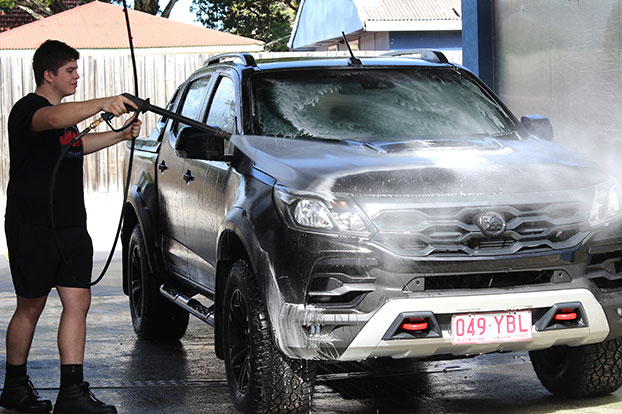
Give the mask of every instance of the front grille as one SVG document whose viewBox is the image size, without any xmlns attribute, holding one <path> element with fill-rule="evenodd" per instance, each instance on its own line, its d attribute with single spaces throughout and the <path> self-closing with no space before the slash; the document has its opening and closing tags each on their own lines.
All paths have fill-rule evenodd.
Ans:
<svg viewBox="0 0 622 414">
<path fill-rule="evenodd" d="M 558 250 L 576 246 L 586 237 L 589 231 L 587 220 L 589 213 L 589 207 L 580 203 L 549 203 L 489 206 L 382 210 L 371 219 L 379 231 L 375 234 L 373 241 L 393 252 L 401 255 L 422 257 L 429 256 L 471 256 L 504 255 L 537 251 Z M 479 216 L 486 212 L 492 212 L 502 217 L 505 223 L 505 229 L 500 234 L 490 235 L 484 234 L 478 223 Z"/>
<path fill-rule="evenodd" d="M 511 272 L 487 273 L 480 274 L 446 275 L 435 276 L 431 275 L 415 278 L 405 285 L 404 291 L 450 290 L 457 289 L 480 289 L 505 288 L 543 284 L 552 282 L 554 270 L 548 270 L 546 271 L 533 271 Z"/>
</svg>

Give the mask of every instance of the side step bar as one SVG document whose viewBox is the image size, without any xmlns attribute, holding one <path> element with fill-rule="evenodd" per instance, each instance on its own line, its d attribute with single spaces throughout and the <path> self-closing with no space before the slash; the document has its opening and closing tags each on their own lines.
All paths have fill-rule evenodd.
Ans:
<svg viewBox="0 0 622 414">
<path fill-rule="evenodd" d="M 202 303 L 195 299 L 187 297 L 180 292 L 164 284 L 160 286 L 160 291 L 162 295 L 187 311 L 196 317 L 202 320 L 212 327 L 215 327 L 215 319 L 214 315 L 215 309 L 215 305 L 208 307 L 204 306 Z"/>
</svg>

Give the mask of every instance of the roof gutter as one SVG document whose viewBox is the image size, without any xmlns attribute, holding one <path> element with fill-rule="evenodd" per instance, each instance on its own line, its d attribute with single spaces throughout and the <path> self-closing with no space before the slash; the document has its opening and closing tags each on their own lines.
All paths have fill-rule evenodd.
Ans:
<svg viewBox="0 0 622 414">
<path fill-rule="evenodd" d="M 407 31 L 462 31 L 462 20 L 423 20 L 417 21 L 413 20 L 399 21 L 392 20 L 390 21 L 366 20 L 364 22 L 366 32 L 384 32 Z"/>
</svg>

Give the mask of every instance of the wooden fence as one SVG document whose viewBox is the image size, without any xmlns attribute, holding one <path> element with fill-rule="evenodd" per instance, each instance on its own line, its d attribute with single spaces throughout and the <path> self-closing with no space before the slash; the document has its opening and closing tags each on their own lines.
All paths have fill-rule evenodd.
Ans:
<svg viewBox="0 0 622 414">
<path fill-rule="evenodd" d="M 202 66 L 210 54 L 169 54 L 165 55 L 136 55 L 140 97 L 148 97 L 154 105 L 164 107 L 167 103 L 178 85 L 182 82 L 195 70 Z M 82 54 L 79 63 L 80 77 L 76 94 L 64 101 L 79 101 L 95 97 L 103 97 L 128 92 L 134 94 L 133 70 L 130 57 L 110 54 L 92 55 Z M 7 124 L 10 110 L 14 103 L 28 93 L 34 91 L 35 85 L 31 62 L 32 56 L 0 56 L 0 194 L 5 194 L 9 173 L 9 158 Z M 87 191 L 115 192 L 122 190 L 125 165 L 124 150 L 121 144 L 85 157 L 84 179 Z M 158 116 L 150 112 L 140 116 L 143 123 L 141 135 L 148 135 L 154 127 Z M 96 118 L 92 118 L 78 126 L 81 130 Z M 106 131 L 106 125 L 98 127 L 97 131 Z"/>
<path fill-rule="evenodd" d="M 175 90 L 192 72 L 201 67 L 210 55 L 206 53 L 193 54 L 140 54 L 136 55 L 139 84 L 139 97 L 148 98 L 153 105 L 165 107 Z M 121 51 L 116 54 L 106 53 L 86 54 L 82 51 L 79 63 L 79 72 L 81 76 L 76 94 L 66 99 L 80 101 L 96 97 L 112 96 L 125 92 L 134 93 L 133 71 L 129 54 Z M 8 56 L 0 54 L 0 194 L 5 194 L 9 173 L 9 159 L 7 125 L 10 109 L 17 100 L 35 89 L 34 76 L 32 72 L 32 55 Z M 119 145 L 86 156 L 84 169 L 85 187 L 86 191 L 109 192 L 122 191 L 125 168 L 124 149 L 120 143 Z M 265 58 L 322 55 L 345 56 L 347 52 L 287 52 L 273 53 L 264 52 L 252 54 L 259 59 Z M 143 123 L 141 136 L 148 135 L 155 126 L 158 116 L 149 112 L 140 116 Z M 461 63 L 462 57 L 461 51 L 455 51 L 447 56 L 452 61 Z M 373 56 L 383 53 L 382 51 L 356 51 L 357 56 Z M 82 131 L 94 118 L 78 125 Z M 101 126 L 95 131 L 105 131 L 107 127 Z"/>
</svg>

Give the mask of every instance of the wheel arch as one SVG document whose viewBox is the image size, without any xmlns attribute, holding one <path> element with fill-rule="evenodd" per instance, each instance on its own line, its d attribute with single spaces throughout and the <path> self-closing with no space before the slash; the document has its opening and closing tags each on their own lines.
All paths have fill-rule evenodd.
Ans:
<svg viewBox="0 0 622 414">
<path fill-rule="evenodd" d="M 215 322 L 215 349 L 217 357 L 223 359 L 223 324 L 219 322 L 223 316 L 223 307 L 224 290 L 229 272 L 235 261 L 241 259 L 246 260 L 253 272 L 257 267 L 257 259 L 258 255 L 253 253 L 257 251 L 259 245 L 258 240 L 254 236 L 248 221 L 243 217 L 247 216 L 242 208 L 235 208 L 230 211 L 222 225 L 219 233 L 216 276 L 215 295 Z"/>
<path fill-rule="evenodd" d="M 149 268 L 152 274 L 159 275 L 160 264 L 157 257 L 158 241 L 153 221 L 150 214 L 150 210 L 145 201 L 139 188 L 135 185 L 131 190 L 123 209 L 123 227 L 121 235 L 122 248 L 123 290 L 126 295 L 128 295 L 127 251 L 131 235 L 136 225 L 140 225 L 147 255 Z"/>
</svg>

